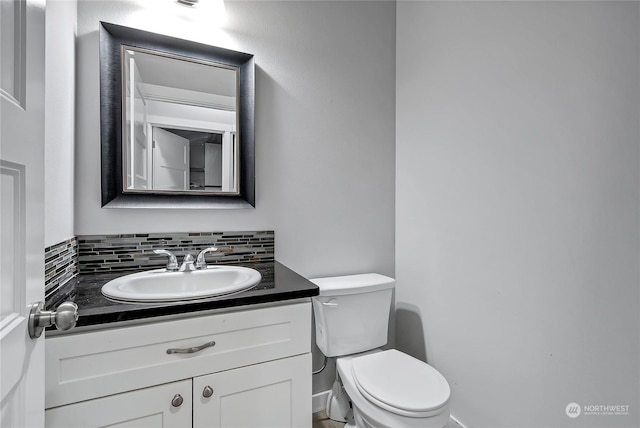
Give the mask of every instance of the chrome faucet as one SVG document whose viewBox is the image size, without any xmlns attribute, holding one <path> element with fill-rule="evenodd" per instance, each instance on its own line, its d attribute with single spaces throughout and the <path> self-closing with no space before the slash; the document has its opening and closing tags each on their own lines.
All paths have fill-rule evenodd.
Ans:
<svg viewBox="0 0 640 428">
<path fill-rule="evenodd" d="M 175 255 L 170 251 L 162 249 L 152 250 L 157 254 L 167 255 L 169 257 L 169 261 L 165 269 L 170 272 L 174 272 L 178 271 L 181 272 L 199 270 L 207 268 L 205 257 L 206 253 L 219 250 L 215 247 L 209 247 L 199 252 L 195 261 L 191 254 L 186 254 L 181 265 L 179 266 Z"/>
<path fill-rule="evenodd" d="M 167 271 L 174 272 L 179 270 L 177 259 L 175 255 L 171 252 L 167 250 L 161 249 L 157 249 L 153 250 L 155 254 L 160 254 L 167 255 L 169 258 L 168 265 L 167 263 L 166 269 Z"/>
<path fill-rule="evenodd" d="M 179 269 L 179 272 L 189 271 L 193 271 L 197 269 L 194 265 L 194 259 L 192 255 L 187 253 L 184 257 L 183 261 Z"/>
<path fill-rule="evenodd" d="M 199 253 L 196 260 L 195 266 L 197 270 L 206 269 L 207 267 L 206 261 L 205 259 L 205 255 L 209 252 L 213 252 L 218 251 L 218 248 L 214 247 L 209 247 L 199 252 Z"/>
</svg>

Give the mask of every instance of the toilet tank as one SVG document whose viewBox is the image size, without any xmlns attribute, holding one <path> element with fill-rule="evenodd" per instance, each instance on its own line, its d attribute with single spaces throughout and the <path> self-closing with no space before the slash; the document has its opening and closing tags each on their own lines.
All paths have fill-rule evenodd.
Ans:
<svg viewBox="0 0 640 428">
<path fill-rule="evenodd" d="M 392 294 L 395 283 L 393 278 L 374 273 L 363 274 L 310 279 L 319 287 L 319 296 L 313 297 L 313 309 L 315 320 L 316 344 L 326 357 L 347 355 L 367 351 L 387 344 L 388 323 Z"/>
</svg>

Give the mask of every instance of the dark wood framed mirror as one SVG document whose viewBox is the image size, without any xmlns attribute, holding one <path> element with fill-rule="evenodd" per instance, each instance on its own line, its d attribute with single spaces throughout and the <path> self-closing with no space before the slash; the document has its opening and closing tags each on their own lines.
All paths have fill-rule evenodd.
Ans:
<svg viewBox="0 0 640 428">
<path fill-rule="evenodd" d="M 107 208 L 250 208 L 255 206 L 255 147 L 254 124 L 255 70 L 253 55 L 113 24 L 100 22 L 100 86 L 102 207 Z M 175 152 L 175 161 L 167 154 Z"/>
</svg>

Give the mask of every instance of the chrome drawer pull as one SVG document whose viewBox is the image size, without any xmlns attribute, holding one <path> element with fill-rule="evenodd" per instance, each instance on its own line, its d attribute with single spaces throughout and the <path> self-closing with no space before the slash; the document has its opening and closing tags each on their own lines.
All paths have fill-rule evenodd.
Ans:
<svg viewBox="0 0 640 428">
<path fill-rule="evenodd" d="M 216 342 L 215 341 L 211 341 L 199 346 L 187 348 L 170 348 L 166 350 L 167 355 L 168 354 L 172 354 L 176 353 L 181 354 L 186 354 L 195 353 L 203 350 L 209 347 L 211 347 L 215 346 Z"/>
</svg>

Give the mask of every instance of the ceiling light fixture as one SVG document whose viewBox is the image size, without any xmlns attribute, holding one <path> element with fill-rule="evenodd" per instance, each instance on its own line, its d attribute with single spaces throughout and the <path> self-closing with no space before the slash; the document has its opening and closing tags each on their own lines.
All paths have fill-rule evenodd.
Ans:
<svg viewBox="0 0 640 428">
<path fill-rule="evenodd" d="M 153 13 L 160 15 L 167 15 L 161 18 L 164 22 L 168 19 L 172 26 L 177 25 L 177 20 L 184 21 L 186 28 L 186 32 L 193 33 L 193 31 L 198 31 L 195 26 L 202 26 L 203 31 L 208 32 L 213 28 L 220 28 L 226 24 L 227 20 L 226 10 L 224 0 L 137 0 L 138 2 L 143 3 L 145 7 L 142 11 L 146 18 L 144 20 L 149 19 L 148 14 Z M 166 23 L 155 22 L 160 29 L 155 32 L 161 32 L 166 30 L 164 28 Z"/>
</svg>

